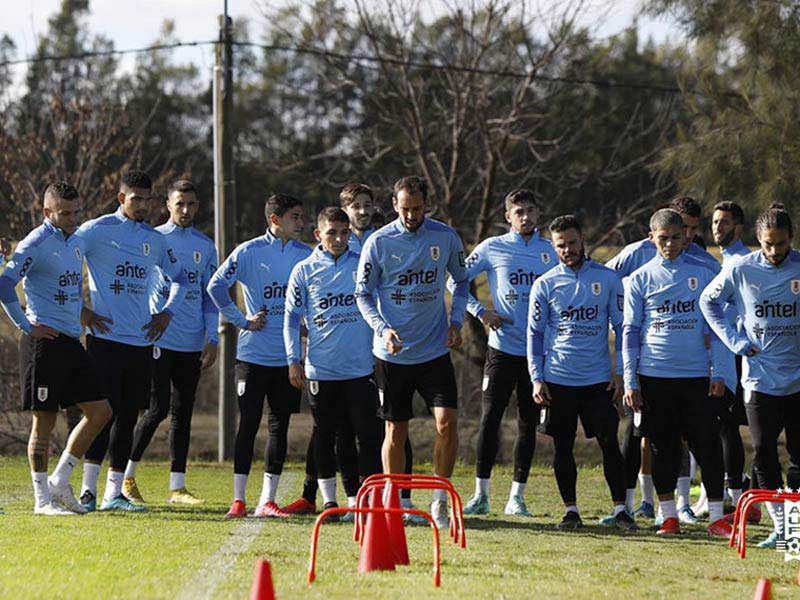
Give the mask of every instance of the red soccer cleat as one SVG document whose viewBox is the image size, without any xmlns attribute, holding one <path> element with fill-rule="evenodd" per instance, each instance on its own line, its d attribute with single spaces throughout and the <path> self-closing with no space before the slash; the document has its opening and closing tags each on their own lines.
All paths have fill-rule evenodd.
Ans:
<svg viewBox="0 0 800 600">
<path fill-rule="evenodd" d="M 680 533 L 679 520 L 675 517 L 671 517 L 666 519 L 665 519 L 661 527 L 657 532 L 657 535 L 676 535 Z"/>
<path fill-rule="evenodd" d="M 707 531 L 710 536 L 721 537 L 728 539 L 730 539 L 733 530 L 731 525 L 725 517 L 724 517 L 712 523 L 708 526 Z"/>
<path fill-rule="evenodd" d="M 316 506 L 306 499 L 302 497 L 301 498 L 282 508 L 283 512 L 296 515 L 312 514 L 316 512 Z"/>
<path fill-rule="evenodd" d="M 253 516 L 259 518 L 285 518 L 290 517 L 293 515 L 284 511 L 273 501 L 258 506 L 254 511 Z"/>
<path fill-rule="evenodd" d="M 761 520 L 762 516 L 762 511 L 760 505 L 755 505 L 748 511 L 747 520 L 747 524 L 759 524 Z"/>
<path fill-rule="evenodd" d="M 234 518 L 242 518 L 246 517 L 246 505 L 244 501 L 238 500 L 234 500 L 229 510 L 225 516 L 225 518 L 229 519 Z"/>
</svg>

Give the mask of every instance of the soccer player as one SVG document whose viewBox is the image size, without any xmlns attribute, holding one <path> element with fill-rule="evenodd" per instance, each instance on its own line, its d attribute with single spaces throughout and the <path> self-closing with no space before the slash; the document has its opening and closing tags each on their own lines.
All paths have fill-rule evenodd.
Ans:
<svg viewBox="0 0 800 600">
<path fill-rule="evenodd" d="M 335 451 L 336 439 L 358 438 L 358 463 L 356 477 L 343 481 L 349 506 L 355 506 L 359 485 L 358 474 L 363 478 L 380 471 L 380 453 L 378 448 L 377 393 L 372 377 L 374 367 L 371 349 L 371 331 L 359 312 L 354 296 L 359 254 L 349 250 L 350 222 L 346 213 L 339 207 L 328 207 L 319 213 L 315 237 L 320 243 L 311 256 L 295 265 L 289 279 L 283 334 L 291 384 L 300 390 L 308 386 L 310 404 L 316 428 L 314 451 L 317 481 L 323 497 L 324 509 L 336 507 L 336 472 Z M 304 370 L 300 338 L 300 323 L 304 318 L 308 332 L 308 343 Z M 342 350 L 347 347 L 347 359 L 342 361 Z"/>
<path fill-rule="evenodd" d="M 85 514 L 86 510 L 75 498 L 69 481 L 72 471 L 91 443 L 111 417 L 111 408 L 96 383 L 96 376 L 86 352 L 81 344 L 82 274 L 83 256 L 78 238 L 73 234 L 77 226 L 80 212 L 79 192 L 65 181 L 49 184 L 44 193 L 44 222 L 20 242 L 0 278 L 0 302 L 11 320 L 23 333 L 20 339 L 20 373 L 23 409 L 32 411 L 32 425 L 28 453 L 35 498 L 34 513 L 44 515 Z M 72 431 L 56 468 L 48 482 L 48 459 L 51 434 L 60 408 L 77 405 L 84 415 Z M 23 280 L 27 307 L 24 313 L 21 308 L 14 287 Z"/>
<path fill-rule="evenodd" d="M 535 280 L 555 266 L 558 260 L 549 241 L 540 237 L 537 227 L 539 208 L 532 190 L 521 188 L 510 191 L 504 200 L 505 218 L 512 228 L 509 233 L 483 240 L 465 260 L 470 281 L 482 272 L 486 272 L 494 310 L 485 309 L 471 294 L 466 309 L 490 329 L 483 382 L 482 415 L 477 444 L 475 493 L 464 508 L 465 514 L 489 514 L 489 481 L 498 450 L 502 417 L 515 387 L 517 394 L 517 435 L 514 447 L 514 475 L 504 514 L 530 516 L 523 497 L 535 448 L 536 432 L 540 409 L 533 401 L 533 393 L 526 357 L 525 335 L 530 291 Z"/>
<path fill-rule="evenodd" d="M 215 272 L 208 286 L 208 291 L 221 313 L 240 330 L 237 347 L 236 381 L 240 418 L 235 441 L 234 468 L 234 499 L 226 518 L 246 517 L 246 485 L 252 462 L 255 438 L 261 422 L 265 397 L 268 403 L 268 435 L 262 491 L 259 503 L 253 514 L 257 517 L 286 517 L 290 514 L 282 511 L 274 501 L 287 452 L 287 435 L 291 414 L 299 411 L 300 391 L 290 383 L 283 338 L 283 326 L 286 292 L 290 273 L 296 264 L 310 255 L 310 248 L 296 240 L 303 232 L 303 211 L 300 199 L 282 194 L 273 194 L 266 200 L 265 211 L 268 227 L 266 234 L 240 244 Z M 241 287 L 248 316 L 244 315 L 232 301 L 229 290 L 238 280 Z"/>
<path fill-rule="evenodd" d="M 557 529 L 576 529 L 583 525 L 576 501 L 577 470 L 573 453 L 578 416 L 587 437 L 595 437 L 602 451 L 604 472 L 614 506 L 614 524 L 623 530 L 634 531 L 638 528 L 625 509 L 624 460 L 620 452 L 617 437 L 619 415 L 616 407 L 623 394 L 621 367 L 612 377 L 608 335 L 609 325 L 615 330 L 617 352 L 621 351 L 622 334 L 621 330 L 624 292 L 621 279 L 613 270 L 598 264 L 586 257 L 583 234 L 579 223 L 573 214 L 555 218 L 550 227 L 553 246 L 561 263 L 536 280 L 531 293 L 527 323 L 527 352 L 533 389 L 533 402 L 547 408 L 542 423 L 544 431 L 554 439 L 554 467 L 558 488 L 567 511 Z M 549 345 L 545 353 L 545 339 Z"/>
<path fill-rule="evenodd" d="M 656 211 L 650 221 L 650 236 L 659 254 L 632 274 L 626 283 L 623 343 L 625 402 L 636 412 L 641 412 L 641 426 L 651 442 L 653 478 L 664 520 L 658 535 L 678 534 L 680 529 L 674 494 L 681 464 L 682 434 L 687 437 L 690 449 L 698 461 L 709 497 L 710 524 L 707 531 L 711 535 L 729 537 L 732 530 L 723 513 L 723 469 L 717 404 L 709 401 L 708 396 L 721 397 L 724 391 L 724 382 L 719 374 L 724 354 L 719 339 L 711 335 L 711 352 L 706 347 L 707 326 L 699 308 L 699 295 L 714 275 L 705 264 L 684 252 L 685 227 L 680 214 L 670 208 Z"/>
<path fill-rule="evenodd" d="M 791 247 L 793 228 L 790 216 L 781 205 L 774 205 L 757 218 L 756 231 L 761 250 L 747 255 L 727 265 L 705 290 L 701 298 L 702 309 L 712 328 L 732 351 L 743 357 L 742 385 L 745 391 L 745 410 L 755 452 L 754 463 L 758 486 L 764 489 L 779 489 L 782 483 L 782 473 L 778 453 L 777 440 L 782 430 L 786 432 L 786 447 L 789 457 L 787 484 L 792 490 L 800 487 L 800 380 L 797 369 L 800 362 L 800 344 L 798 340 L 798 296 L 800 292 L 800 254 Z M 783 508 L 781 503 L 767 503 L 768 511 L 774 522 L 774 531 L 758 546 L 775 548 L 783 529 Z M 738 324 L 732 323 L 725 311 L 726 304 L 733 304 L 742 321 Z"/>
<path fill-rule="evenodd" d="M 360 311 L 374 331 L 373 350 L 380 403 L 379 416 L 387 422 L 382 454 L 384 472 L 403 473 L 405 466 L 404 446 L 412 413 L 412 396 L 417 390 L 433 410 L 436 427 L 433 462 L 435 475 L 448 478 L 452 475 L 458 442 L 457 427 L 457 387 L 448 349 L 460 346 L 462 325 L 468 294 L 468 283 L 461 240 L 452 228 L 425 216 L 428 194 L 426 181 L 417 177 L 403 177 L 394 184 L 393 207 L 399 217 L 370 236 L 365 245 L 359 263 L 356 297 Z M 446 490 L 434 490 L 431 512 L 438 528 L 449 527 Z M 444 300 L 447 270 L 456 282 L 449 323 Z"/>
<path fill-rule="evenodd" d="M 218 336 L 218 312 L 205 289 L 217 266 L 217 253 L 213 241 L 192 226 L 199 206 L 195 184 L 189 179 L 179 179 L 169 186 L 166 205 L 170 220 L 155 229 L 167 238 L 167 242 L 182 265 L 187 279 L 187 291 L 183 302 L 177 306 L 171 326 L 153 347 L 153 388 L 149 408 L 139 420 L 134 431 L 133 446 L 123 482 L 123 494 L 137 503 L 145 503 L 135 481 L 137 467 L 158 426 L 169 414 L 171 419 L 169 437 L 171 460 L 169 492 L 169 502 L 194 505 L 204 502 L 186 490 L 185 475 L 195 394 L 201 371 L 213 365 L 216 359 Z M 168 296 L 170 280 L 158 270 L 150 290 L 150 307 L 154 314 L 160 312 Z"/>
<path fill-rule="evenodd" d="M 106 488 L 100 510 L 140 511 L 145 508 L 132 502 L 121 493 L 124 471 L 130 456 L 134 429 L 139 410 L 147 406 L 150 393 L 152 344 L 164 334 L 185 294 L 187 279 L 180 263 L 168 245 L 166 238 L 146 223 L 150 213 L 152 181 L 142 170 L 131 170 L 123 176 L 118 195 L 119 207 L 116 212 L 84 223 L 76 232 L 87 263 L 92 310 L 84 309 L 84 323 L 92 332 L 87 338 L 87 350 L 100 380 L 101 389 L 106 391 L 114 414 L 112 420 L 97 437 L 86 453 L 81 503 L 90 511 L 96 508 L 97 481 L 102 461 L 108 451 L 110 459 Z M 151 314 L 149 306 L 149 282 L 157 267 L 171 279 L 169 296 L 158 314 Z"/>
</svg>

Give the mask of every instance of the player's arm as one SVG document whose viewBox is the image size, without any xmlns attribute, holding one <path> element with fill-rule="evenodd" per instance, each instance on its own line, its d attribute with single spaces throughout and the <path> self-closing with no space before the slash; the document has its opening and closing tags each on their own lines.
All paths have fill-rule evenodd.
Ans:
<svg viewBox="0 0 800 600">
<path fill-rule="evenodd" d="M 301 390 L 305 384 L 305 379 L 302 364 L 301 321 L 305 315 L 306 307 L 307 291 L 302 269 L 298 263 L 293 269 L 290 275 L 286 294 L 283 328 L 283 337 L 289 371 L 289 379 L 291 384 Z"/>
<path fill-rule="evenodd" d="M 381 275 L 381 262 L 375 236 L 371 236 L 367 241 L 362 250 L 359 261 L 355 294 L 357 305 L 364 319 L 377 335 L 382 339 L 387 351 L 391 354 L 397 354 L 402 348 L 402 340 L 398 332 L 393 329 L 383 318 L 378 310 L 375 295 L 375 291 Z"/>
<path fill-rule="evenodd" d="M 534 281 L 531 291 L 528 310 L 526 338 L 528 367 L 533 387 L 533 401 L 537 404 L 548 406 L 551 398 L 548 387 L 544 380 L 544 343 L 546 326 L 549 319 L 549 305 L 547 288 L 541 279 Z"/>
<path fill-rule="evenodd" d="M 212 300 L 222 314 L 227 319 L 237 327 L 246 330 L 257 330 L 263 327 L 265 320 L 265 311 L 261 311 L 249 319 L 243 314 L 232 300 L 229 290 L 239 279 L 246 268 L 246 257 L 243 251 L 236 249 L 216 271 L 213 275 L 207 287 L 207 291 Z"/>
<path fill-rule="evenodd" d="M 488 264 L 485 259 L 486 253 L 485 244 L 481 242 L 466 259 L 465 264 L 468 282 L 472 282 L 481 272 L 488 270 Z M 480 318 L 486 310 L 480 302 L 470 293 L 468 293 L 467 308 L 467 312 L 476 318 Z M 448 277 L 447 284 L 448 292 L 452 295 L 456 289 L 456 283 L 452 277 Z"/>
<path fill-rule="evenodd" d="M 213 365 L 216 360 L 217 355 L 219 320 L 219 312 L 207 291 L 207 287 L 215 271 L 218 260 L 217 252 L 215 246 L 210 246 L 211 250 L 201 278 L 201 291 L 202 297 L 201 306 L 205 332 L 206 332 L 206 343 L 200 358 L 201 362 L 201 368 L 206 369 Z"/>
<path fill-rule="evenodd" d="M 622 346 L 624 387 L 625 388 L 624 397 L 626 404 L 637 411 L 641 409 L 641 397 L 639 384 L 637 376 L 641 341 L 641 327 L 644 320 L 644 309 L 645 299 L 640 287 L 638 278 L 633 280 L 629 278 L 625 285 L 624 311 L 623 318 L 623 342 Z"/>
<path fill-rule="evenodd" d="M 609 317 L 609 323 L 614 332 L 615 340 L 616 369 L 608 390 L 614 388 L 614 402 L 621 400 L 624 389 L 623 376 L 623 354 L 622 350 L 623 338 L 624 304 L 624 286 L 620 278 L 615 273 L 611 278 L 612 284 L 608 299 L 608 304 L 607 309 Z"/>
<path fill-rule="evenodd" d="M 450 320 L 451 327 L 456 327 L 460 329 L 465 316 L 469 295 L 469 278 L 465 263 L 463 247 L 460 237 L 454 232 L 451 235 L 450 253 L 448 257 L 447 270 L 451 277 L 454 283 L 454 288 L 452 292 L 452 296 Z"/>
<path fill-rule="evenodd" d="M 180 262 L 166 243 L 162 242 L 161 254 L 158 266 L 170 281 L 170 290 L 166 303 L 160 312 L 151 316 L 150 322 L 141 327 L 146 333 L 147 339 L 153 342 L 157 341 L 163 334 L 171 322 L 174 312 L 174 307 L 184 299 L 188 285 L 188 280 Z"/>
<path fill-rule="evenodd" d="M 0 303 L 12 323 L 23 332 L 30 335 L 32 331 L 33 325 L 27 318 L 21 306 L 15 290 L 16 286 L 34 266 L 38 258 L 38 248 L 27 243 L 24 239 L 17 247 L 16 251 L 0 276 Z"/>
<path fill-rule="evenodd" d="M 735 265 L 730 268 L 724 268 L 706 287 L 700 297 L 700 306 L 704 317 L 711 329 L 722 342 L 733 352 L 740 355 L 751 355 L 758 350 L 743 331 L 734 326 L 726 316 L 725 307 L 728 302 L 733 302 L 736 287 Z"/>
</svg>

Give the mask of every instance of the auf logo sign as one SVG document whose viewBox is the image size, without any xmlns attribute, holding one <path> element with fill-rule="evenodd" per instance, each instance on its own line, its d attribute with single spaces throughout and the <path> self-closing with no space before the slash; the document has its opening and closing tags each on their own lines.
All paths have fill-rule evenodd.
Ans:
<svg viewBox="0 0 800 600">
<path fill-rule="evenodd" d="M 779 538 L 775 548 L 784 553 L 784 561 L 787 562 L 791 560 L 800 560 L 800 499 L 793 501 L 787 496 L 783 503 L 783 513 L 782 532 L 779 532 Z M 797 493 L 787 488 L 786 490 L 778 490 L 777 494 L 784 493 L 791 494 L 792 497 L 797 498 Z"/>
</svg>

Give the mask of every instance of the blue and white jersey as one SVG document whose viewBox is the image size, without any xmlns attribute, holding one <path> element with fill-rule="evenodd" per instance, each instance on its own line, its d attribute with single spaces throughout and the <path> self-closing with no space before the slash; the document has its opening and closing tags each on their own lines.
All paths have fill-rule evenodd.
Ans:
<svg viewBox="0 0 800 600">
<path fill-rule="evenodd" d="M 710 376 L 709 365 L 713 366 L 713 380 L 721 380 L 720 370 L 724 355 L 724 347 L 715 335 L 711 335 L 711 352 L 705 347 L 709 329 L 700 309 L 699 295 L 715 275 L 704 263 L 683 252 L 676 259 L 669 261 L 659 255 L 642 267 L 633 272 L 626 282 L 623 341 L 625 389 L 639 389 L 637 374 L 662 378 L 693 378 Z"/>
<path fill-rule="evenodd" d="M 731 351 L 744 356 L 752 346 L 760 351 L 756 355 L 743 358 L 742 386 L 747 390 L 778 396 L 790 395 L 800 391 L 800 323 L 798 305 L 800 298 L 800 252 L 793 249 L 779 266 L 772 265 L 759 250 L 742 257 L 726 266 L 704 291 L 701 300 L 702 309 L 710 325 Z M 741 319 L 739 326 L 732 323 L 724 311 L 726 303 L 733 304 Z"/>
<path fill-rule="evenodd" d="M 374 331 L 373 352 L 376 357 L 389 362 L 404 364 L 418 364 L 432 360 L 447 353 L 446 343 L 448 324 L 445 302 L 446 272 L 450 273 L 457 285 L 452 300 L 450 324 L 462 325 L 468 294 L 468 283 L 461 240 L 452 227 L 426 217 L 420 227 L 414 232 L 407 231 L 400 219 L 391 222 L 370 236 L 365 245 L 359 263 L 356 297 L 361 313 Z M 387 328 L 396 330 L 402 340 L 402 350 L 391 356 L 384 347 L 382 336 Z"/>
<path fill-rule="evenodd" d="M 371 228 L 366 230 L 362 238 L 359 238 L 351 229 L 351 234 L 349 238 L 348 245 L 349 250 L 358 254 L 361 254 L 364 245 L 369 237 L 375 232 L 375 228 Z"/>
<path fill-rule="evenodd" d="M 0 277 L 0 301 L 14 324 L 25 333 L 30 333 L 32 321 L 48 326 L 75 339 L 81 336 L 80 312 L 83 304 L 82 293 L 82 273 L 83 257 L 79 240 L 75 235 L 65 236 L 64 232 L 45 218 L 42 224 L 29 233 L 18 245 Z M 22 280 L 26 301 L 26 313 L 22 311 L 14 287 Z"/>
<path fill-rule="evenodd" d="M 528 240 L 517 232 L 513 231 L 506 234 L 489 238 L 481 242 L 466 259 L 467 276 L 471 282 L 482 272 L 486 272 L 495 311 L 512 322 L 504 322 L 498 330 L 490 330 L 488 342 L 489 346 L 505 353 L 518 356 L 526 356 L 526 326 L 531 288 L 536 280 L 558 264 L 558 259 L 549 240 L 542 238 L 536 230 Z M 470 293 L 466 310 L 478 319 L 485 309 Z M 456 286 L 450 279 L 447 287 L 452 293 Z"/>
<path fill-rule="evenodd" d="M 721 250 L 722 262 L 723 267 L 729 265 L 734 260 L 740 257 L 750 255 L 751 251 L 739 238 L 735 243 L 728 247 Z"/>
<path fill-rule="evenodd" d="M 735 354 L 728 352 L 722 368 L 721 373 L 727 387 L 732 393 L 736 393 L 738 378 L 736 367 Z M 721 250 L 723 268 L 743 256 L 750 254 L 751 251 L 743 244 L 741 240 L 737 240 L 736 242 L 727 248 Z M 725 305 L 725 313 L 729 320 L 733 324 L 740 324 L 741 320 L 737 312 L 735 307 L 731 302 Z"/>
<path fill-rule="evenodd" d="M 648 238 L 629 244 L 618 254 L 607 262 L 606 266 L 615 270 L 621 278 L 626 279 L 636 270 L 652 260 L 657 253 L 654 243 Z M 686 250 L 685 254 L 700 260 L 704 264 L 714 273 L 718 273 L 721 269 L 718 261 L 709 253 L 693 241 Z"/>
<path fill-rule="evenodd" d="M 369 375 L 373 372 L 374 362 L 372 351 L 372 331 L 362 317 L 355 300 L 355 289 L 359 254 L 348 250 L 336 259 L 319 245 L 310 256 L 296 264 L 290 275 L 283 332 L 287 364 L 300 364 L 302 356 L 300 337 L 300 320 L 305 319 L 308 332 L 307 356 L 305 362 L 305 376 L 311 380 L 347 380 Z"/>
<path fill-rule="evenodd" d="M 206 342 L 218 343 L 219 312 L 205 289 L 217 267 L 217 252 L 212 240 L 191 226 L 184 228 L 170 220 L 155 229 L 167 237 L 167 242 L 182 266 L 187 280 L 187 290 L 183 301 L 175 307 L 174 315 L 169 327 L 155 345 L 161 348 L 182 352 L 195 352 L 203 350 Z M 154 282 L 150 294 L 150 309 L 153 314 L 161 312 L 168 297 L 171 280 L 158 268 L 154 276 Z"/>
<path fill-rule="evenodd" d="M 94 333 L 96 337 L 134 346 L 148 346 L 153 343 L 147 339 L 143 328 L 151 319 L 149 299 L 154 271 L 158 266 L 172 281 L 169 297 L 161 310 L 172 314 L 185 295 L 187 280 L 181 264 L 168 245 L 166 238 L 146 223 L 126 218 L 121 207 L 115 212 L 84 223 L 74 234 L 80 239 L 88 270 L 90 295 L 94 312 L 112 319 L 109 333 Z"/>
<path fill-rule="evenodd" d="M 527 321 L 528 363 L 532 381 L 543 381 L 569 386 L 587 386 L 611 381 L 611 360 L 608 341 L 609 324 L 615 330 L 617 354 L 621 356 L 624 291 L 622 281 L 614 271 L 588 259 L 576 271 L 562 263 L 539 278 L 533 286 Z M 621 361 L 617 371 L 622 374 Z"/>
<path fill-rule="evenodd" d="M 264 235 L 245 242 L 236 247 L 229 257 L 221 264 L 212 277 L 207 290 L 216 305 L 225 317 L 240 329 L 237 347 L 237 360 L 265 366 L 286 366 L 286 353 L 284 348 L 283 331 L 286 292 L 291 271 L 296 264 L 311 254 L 310 247 L 295 240 L 289 240 L 284 244 L 269 231 Z M 238 281 L 241 287 L 247 312 L 251 316 L 263 310 L 267 313 L 265 327 L 257 331 L 248 331 L 248 321 L 230 297 L 229 289 Z"/>
</svg>

